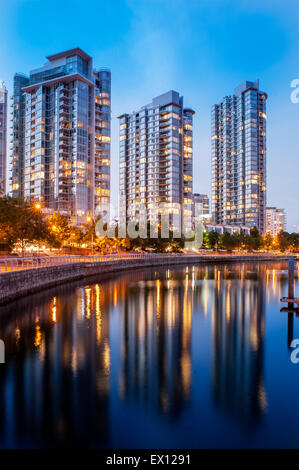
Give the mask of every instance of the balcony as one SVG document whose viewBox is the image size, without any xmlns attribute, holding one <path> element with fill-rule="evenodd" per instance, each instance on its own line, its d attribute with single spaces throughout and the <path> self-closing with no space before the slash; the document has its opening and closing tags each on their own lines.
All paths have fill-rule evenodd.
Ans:
<svg viewBox="0 0 299 470">
<path fill-rule="evenodd" d="M 60 141 L 59 144 L 59 151 L 62 150 L 64 152 L 69 153 L 70 147 L 68 143 L 66 142 Z"/>
<path fill-rule="evenodd" d="M 60 108 L 60 112 L 62 115 L 63 111 L 66 111 L 67 114 L 69 114 L 69 107 L 70 107 L 68 103 L 62 102 L 60 105 L 59 110 Z"/>
<path fill-rule="evenodd" d="M 62 110 L 59 115 L 60 119 L 59 120 L 60 122 L 68 119 L 70 115 L 68 111 L 64 110 Z"/>
<path fill-rule="evenodd" d="M 60 128 L 59 131 L 59 137 L 69 139 L 70 137 L 70 129 L 68 128 Z"/>
<path fill-rule="evenodd" d="M 70 156 L 68 152 L 60 151 L 59 152 L 59 161 L 63 161 L 66 159 L 64 158 L 69 158 Z"/>
<path fill-rule="evenodd" d="M 70 91 L 69 89 L 63 86 L 60 90 L 60 94 L 66 94 L 68 95 Z"/>
<path fill-rule="evenodd" d="M 68 95 L 69 94 L 63 93 L 61 93 L 59 97 L 59 100 L 62 102 L 69 102 L 70 98 Z"/>
</svg>

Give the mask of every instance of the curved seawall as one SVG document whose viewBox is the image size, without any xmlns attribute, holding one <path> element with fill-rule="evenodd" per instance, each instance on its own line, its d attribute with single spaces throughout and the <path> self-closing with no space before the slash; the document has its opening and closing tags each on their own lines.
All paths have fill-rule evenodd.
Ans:
<svg viewBox="0 0 299 470">
<path fill-rule="evenodd" d="M 157 266 L 161 267 L 192 264 L 209 264 L 239 262 L 286 261 L 290 258 L 286 255 L 276 256 L 267 255 L 245 256 L 224 255 L 202 256 L 176 255 L 169 256 L 149 255 L 150 256 L 130 259 L 131 258 L 94 262 L 81 262 L 19 270 L 8 272 L 2 272 L 0 275 L 0 304 L 3 304 L 23 296 L 64 283 L 97 275 L 102 275 L 113 272 L 126 271 L 132 269 L 148 268 Z"/>
</svg>

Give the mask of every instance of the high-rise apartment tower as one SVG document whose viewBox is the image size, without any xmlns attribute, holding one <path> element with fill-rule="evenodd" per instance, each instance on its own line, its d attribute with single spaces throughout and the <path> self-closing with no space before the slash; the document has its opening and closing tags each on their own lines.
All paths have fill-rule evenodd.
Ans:
<svg viewBox="0 0 299 470">
<path fill-rule="evenodd" d="M 259 84 L 258 80 L 254 82 L 245 82 L 236 88 L 233 95 L 225 97 L 220 104 L 214 105 L 212 109 L 212 215 L 215 224 L 245 225 L 251 227 L 256 226 L 261 232 L 265 232 L 266 186 L 266 106 L 267 94 L 259 90 Z"/>
<path fill-rule="evenodd" d="M 3 81 L 0 81 L 0 198 L 6 194 L 6 177 L 7 155 L 7 91 Z"/>
<path fill-rule="evenodd" d="M 119 117 L 120 123 L 120 219 L 127 222 L 138 218 L 141 210 L 146 210 L 147 220 L 154 225 L 161 214 L 169 214 L 170 224 L 175 228 L 180 228 L 186 231 L 191 229 L 192 219 L 192 166 L 193 144 L 193 110 L 184 108 L 183 99 L 176 91 L 170 91 L 153 99 L 152 103 L 131 114 L 124 114 Z"/>
<path fill-rule="evenodd" d="M 19 196 L 41 203 L 43 207 L 66 214 L 74 224 L 82 225 L 90 216 L 95 217 L 109 212 L 110 198 L 110 125 L 111 75 L 108 69 L 94 70 L 92 58 L 79 48 L 48 56 L 44 66 L 31 72 L 29 77 L 19 74 L 14 77 L 11 161 L 11 192 L 13 196 Z"/>
</svg>

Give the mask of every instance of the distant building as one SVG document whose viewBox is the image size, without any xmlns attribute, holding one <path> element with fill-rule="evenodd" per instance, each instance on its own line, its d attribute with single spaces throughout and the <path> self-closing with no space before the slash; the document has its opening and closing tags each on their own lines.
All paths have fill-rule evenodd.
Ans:
<svg viewBox="0 0 299 470">
<path fill-rule="evenodd" d="M 210 210 L 209 197 L 205 194 L 194 193 L 193 196 L 193 204 L 192 208 L 193 222 L 193 228 L 196 221 L 197 222 L 201 222 L 205 224 L 211 223 L 212 221 L 212 216 L 210 212 Z"/>
<path fill-rule="evenodd" d="M 176 226 L 176 216 L 180 214 L 180 223 L 184 230 L 191 229 L 192 217 L 192 175 L 193 135 L 193 110 L 184 108 L 182 95 L 175 91 L 170 91 L 153 99 L 151 103 L 132 113 L 119 115 L 120 129 L 120 220 L 128 222 L 138 219 L 140 213 L 145 209 L 148 221 L 155 225 L 157 218 L 162 213 L 169 214 L 170 224 Z"/>
<path fill-rule="evenodd" d="M 6 177 L 7 155 L 7 91 L 3 81 L 0 81 L 0 198 L 6 194 Z"/>
<path fill-rule="evenodd" d="M 235 233 L 239 233 L 243 232 L 245 234 L 250 234 L 250 227 L 246 226 L 235 226 L 222 224 L 204 223 L 204 226 L 205 230 L 209 232 L 214 231 L 218 232 L 220 234 L 227 232 L 231 234 Z"/>
<path fill-rule="evenodd" d="M 208 195 L 204 194 L 194 193 L 193 196 L 193 200 L 195 212 L 195 216 L 206 215 L 210 213 L 209 200 L 209 199 Z"/>
<path fill-rule="evenodd" d="M 233 96 L 226 96 L 221 103 L 213 106 L 212 111 L 212 208 L 213 222 L 217 224 L 243 225 L 251 227 L 256 226 L 261 232 L 265 232 L 266 222 L 265 218 L 266 198 L 266 106 L 267 94 L 259 90 L 259 81 L 251 82 L 245 82 L 236 88 Z"/>
<path fill-rule="evenodd" d="M 267 207 L 266 210 L 266 232 L 270 233 L 271 236 L 274 237 L 282 230 L 285 231 L 286 229 L 286 217 L 285 210 L 283 209 L 279 209 L 275 207 Z"/>
<path fill-rule="evenodd" d="M 106 69 L 94 70 L 92 58 L 79 48 L 48 56 L 44 66 L 31 72 L 29 77 L 19 74 L 15 74 L 12 107 L 11 185 L 11 194 L 40 202 L 44 209 L 57 210 L 70 218 L 73 223 L 81 225 L 91 216 L 95 217 L 109 212 L 110 200 L 110 166 L 111 72 Z"/>
</svg>

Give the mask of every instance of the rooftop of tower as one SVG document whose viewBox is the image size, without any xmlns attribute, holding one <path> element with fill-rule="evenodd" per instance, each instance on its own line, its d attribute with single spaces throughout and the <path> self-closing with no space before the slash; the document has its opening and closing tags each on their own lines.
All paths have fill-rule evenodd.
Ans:
<svg viewBox="0 0 299 470">
<path fill-rule="evenodd" d="M 81 57 L 86 60 L 91 60 L 92 58 L 80 48 L 78 47 L 71 49 L 61 52 L 51 55 L 50 55 L 45 58 L 51 62 L 52 62 L 64 57 L 73 55 L 77 55 Z"/>
<path fill-rule="evenodd" d="M 259 89 L 259 79 L 258 79 L 254 81 L 246 81 L 241 84 L 237 87 L 236 87 L 234 91 L 234 95 L 238 96 L 242 94 L 244 92 L 248 90 L 254 90 L 258 91 L 263 94 L 266 99 L 268 98 L 267 94 Z"/>
<path fill-rule="evenodd" d="M 153 98 L 151 103 L 148 104 L 141 107 L 138 111 L 134 111 L 131 113 L 124 113 L 117 117 L 120 119 L 130 114 L 137 114 L 142 110 L 154 107 L 158 107 L 160 106 L 162 107 L 173 104 L 179 106 L 183 106 L 183 96 L 180 96 L 179 92 L 172 90 L 170 90 L 158 96 Z M 190 108 L 184 108 L 184 111 L 194 114 L 196 114 L 194 110 Z"/>
</svg>

